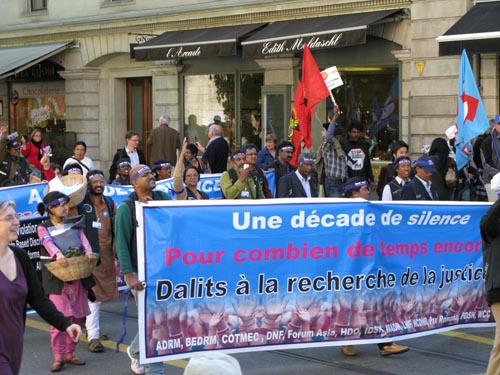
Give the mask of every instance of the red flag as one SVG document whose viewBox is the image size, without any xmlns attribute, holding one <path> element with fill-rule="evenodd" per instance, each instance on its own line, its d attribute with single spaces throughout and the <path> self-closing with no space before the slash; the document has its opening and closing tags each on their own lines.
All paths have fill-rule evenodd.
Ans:
<svg viewBox="0 0 500 375">
<path fill-rule="evenodd" d="M 297 165 L 298 157 L 300 153 L 302 136 L 301 128 L 300 124 L 302 124 L 304 120 L 303 118 L 306 111 L 304 103 L 303 92 L 303 88 L 300 79 L 297 84 L 295 95 L 293 103 L 291 116 L 290 120 L 288 136 L 288 140 L 294 145 L 295 149 L 290 163 L 293 165 Z"/>
<path fill-rule="evenodd" d="M 314 59 L 307 45 L 304 44 L 302 63 L 302 77 L 303 95 L 307 116 L 304 116 L 304 122 L 299 125 L 307 148 L 312 147 L 311 132 L 311 119 L 314 114 L 314 106 L 322 101 L 331 94 Z"/>
</svg>

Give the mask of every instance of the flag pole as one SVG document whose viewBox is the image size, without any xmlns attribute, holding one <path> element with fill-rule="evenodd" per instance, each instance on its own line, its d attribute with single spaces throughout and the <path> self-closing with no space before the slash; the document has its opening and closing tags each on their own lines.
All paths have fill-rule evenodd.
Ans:
<svg viewBox="0 0 500 375">
<path fill-rule="evenodd" d="M 337 106 L 337 104 L 335 100 L 331 91 L 330 92 L 330 96 L 334 106 Z"/>
</svg>

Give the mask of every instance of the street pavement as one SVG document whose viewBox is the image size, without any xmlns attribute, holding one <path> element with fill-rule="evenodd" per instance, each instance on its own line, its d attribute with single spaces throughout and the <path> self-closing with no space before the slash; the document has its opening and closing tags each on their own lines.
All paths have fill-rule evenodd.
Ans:
<svg viewBox="0 0 500 375">
<path fill-rule="evenodd" d="M 411 374 L 440 375 L 444 374 L 463 375 L 479 375 L 485 373 L 494 335 L 494 328 L 474 328 L 453 331 L 397 342 L 410 347 L 410 351 L 400 355 L 381 357 L 375 344 L 356 346 L 358 357 L 347 357 L 341 354 L 339 347 L 327 347 L 304 349 L 255 352 L 234 355 L 240 362 L 244 375 L 350 375 L 361 374 L 374 375 Z M 85 366 L 64 366 L 60 374 L 101 374 L 110 375 L 133 374 L 130 370 L 130 361 L 125 350 L 137 331 L 137 311 L 133 300 L 129 299 L 126 327 L 127 333 L 119 352 L 115 352 L 116 343 L 123 333 L 123 323 L 124 296 L 117 300 L 102 305 L 101 330 L 109 336 L 110 340 L 102 342 L 106 348 L 103 353 L 92 353 L 88 351 L 86 342 L 82 342 L 78 345 L 76 356 L 88 362 Z M 25 342 L 21 375 L 48 374 L 53 359 L 48 331 L 49 326 L 35 314 L 29 314 L 24 338 Z M 165 361 L 165 375 L 182 375 L 188 360 Z"/>
</svg>

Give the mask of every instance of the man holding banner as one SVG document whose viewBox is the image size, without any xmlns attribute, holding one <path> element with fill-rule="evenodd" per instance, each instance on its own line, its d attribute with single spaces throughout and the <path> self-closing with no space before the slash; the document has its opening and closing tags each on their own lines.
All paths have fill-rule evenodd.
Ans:
<svg viewBox="0 0 500 375">
<path fill-rule="evenodd" d="M 136 224 L 137 225 L 135 206 L 135 202 L 140 202 L 146 205 L 149 201 L 156 200 L 171 200 L 170 196 L 166 193 L 161 191 L 152 191 L 156 186 L 156 182 L 151 169 L 146 165 L 140 164 L 131 170 L 130 175 L 130 179 L 135 191 L 119 205 L 115 219 L 115 234 L 117 254 L 126 283 L 134 296 L 140 291 L 144 290 L 144 283 L 138 279 Z M 163 363 L 157 363 L 150 364 L 142 366 L 139 362 L 139 337 L 137 333 L 126 352 L 131 360 L 131 369 L 136 374 L 163 374 Z"/>
</svg>

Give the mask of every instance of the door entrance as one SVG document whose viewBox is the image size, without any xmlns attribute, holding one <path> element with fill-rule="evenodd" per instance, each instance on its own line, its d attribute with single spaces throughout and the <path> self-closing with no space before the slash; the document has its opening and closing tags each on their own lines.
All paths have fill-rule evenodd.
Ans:
<svg viewBox="0 0 500 375">
<path fill-rule="evenodd" d="M 140 134 L 140 140 L 139 149 L 143 151 L 146 156 L 148 164 L 150 164 L 149 155 L 149 151 L 147 147 L 146 142 L 153 125 L 152 116 L 152 81 L 151 77 L 146 77 L 142 78 L 131 78 L 127 79 L 127 131 L 132 130 Z"/>
</svg>

